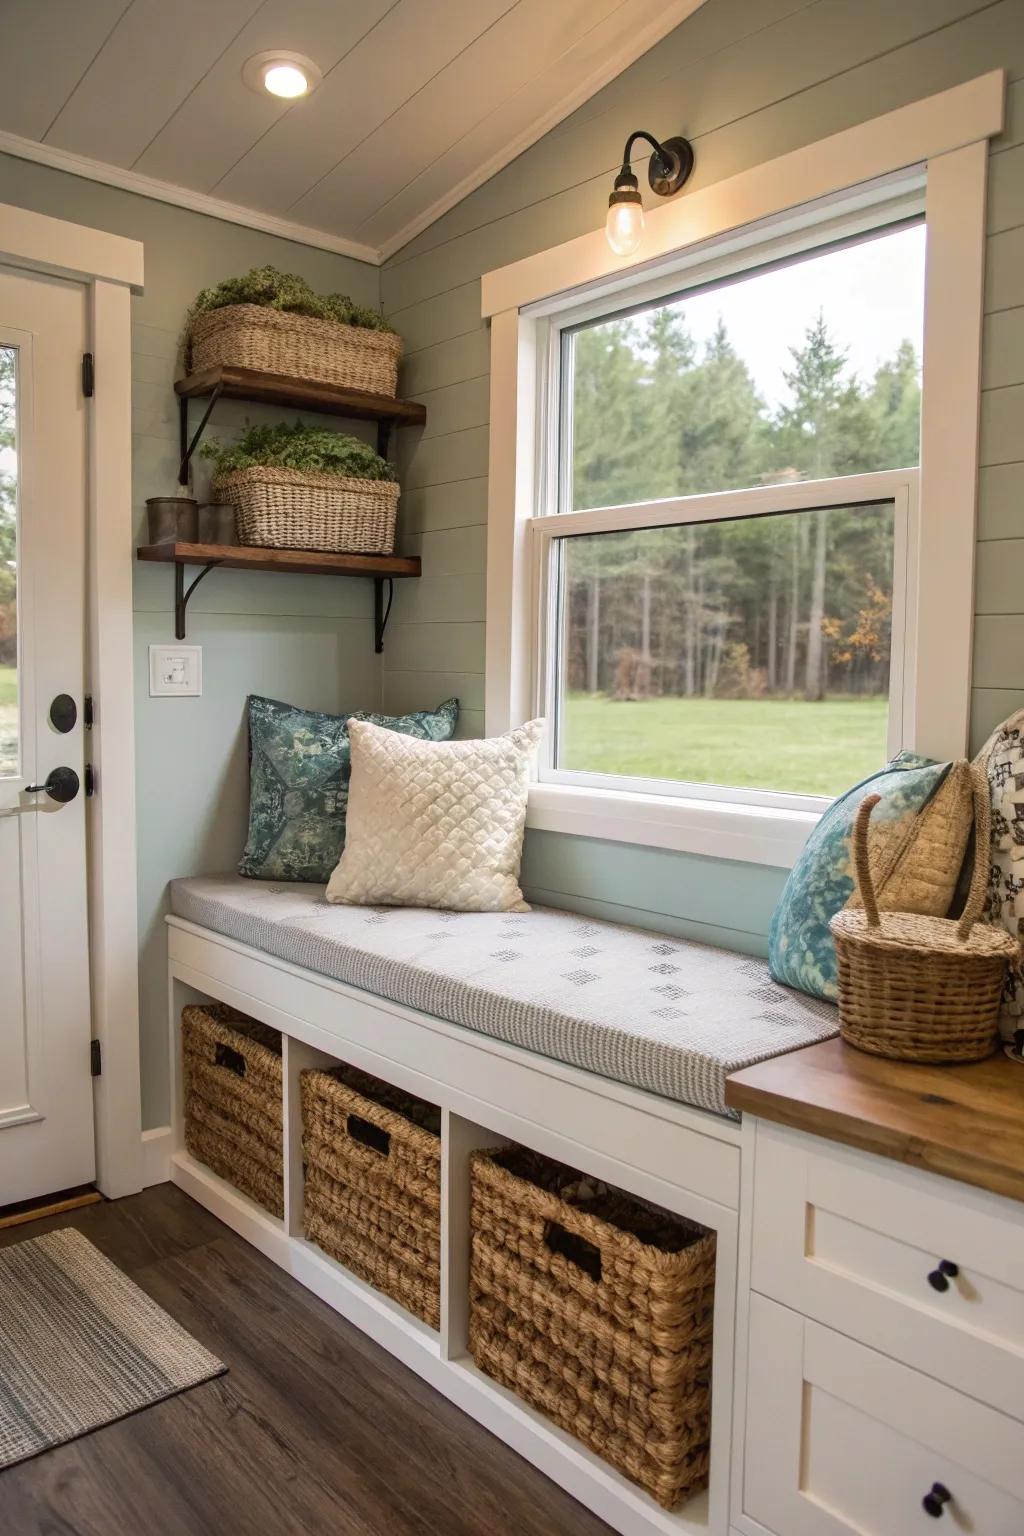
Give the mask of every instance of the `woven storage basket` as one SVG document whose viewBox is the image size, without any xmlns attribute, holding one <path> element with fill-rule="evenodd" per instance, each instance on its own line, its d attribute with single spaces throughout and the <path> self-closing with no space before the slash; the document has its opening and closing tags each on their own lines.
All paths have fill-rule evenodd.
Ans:
<svg viewBox="0 0 1024 1536">
<path fill-rule="evenodd" d="M 440 1110 L 345 1064 L 329 1070 L 308 1070 L 301 1072 L 306 1237 L 358 1276 L 436 1329 L 440 1323 Z"/>
<path fill-rule="evenodd" d="M 715 1235 L 616 1191 L 588 1185 L 579 1174 L 522 1148 L 475 1152 L 471 1158 L 472 1244 L 470 1283 L 470 1350 L 477 1365 L 645 1489 L 666 1509 L 707 1484 L 709 1461 L 711 1353 L 715 1268 Z"/>
<path fill-rule="evenodd" d="M 214 496 L 235 506 L 239 543 L 261 547 L 354 553 L 389 554 L 393 551 L 399 491 L 398 483 L 264 466 L 256 466 L 215 476 L 212 486 Z"/>
<path fill-rule="evenodd" d="M 840 1029 L 844 1039 L 863 1051 L 887 1058 L 937 1063 L 974 1061 L 990 1055 L 996 1047 L 1000 1000 L 1007 963 L 1018 955 L 1018 943 L 1004 930 L 979 922 L 985 899 L 990 863 L 990 809 L 987 785 L 975 769 L 975 863 L 969 895 L 960 921 L 900 912 L 879 912 L 868 861 L 868 822 L 880 796 L 868 795 L 858 810 L 853 839 L 856 880 L 864 910 L 844 909 L 829 922 L 837 951 Z"/>
<path fill-rule="evenodd" d="M 401 342 L 395 333 L 348 325 L 258 305 L 239 303 L 195 315 L 190 327 L 188 368 L 191 373 L 220 366 L 238 367 L 285 376 L 305 382 L 321 382 L 392 398 L 396 395 Z"/>
<path fill-rule="evenodd" d="M 279 1033 L 221 1004 L 185 1007 L 182 1014 L 182 1034 L 185 1142 L 188 1152 L 276 1216 L 283 1216 L 283 1129 L 281 1040 Z"/>
</svg>

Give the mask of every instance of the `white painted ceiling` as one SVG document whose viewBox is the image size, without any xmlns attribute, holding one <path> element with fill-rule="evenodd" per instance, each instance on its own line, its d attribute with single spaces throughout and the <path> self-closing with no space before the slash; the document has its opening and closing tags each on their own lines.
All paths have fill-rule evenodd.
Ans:
<svg viewBox="0 0 1024 1536">
<path fill-rule="evenodd" d="M 699 0 L 215 0 L 0 0 L 0 148 L 121 185 L 377 260 L 395 250 L 573 110 L 699 6 Z M 290 104 L 252 90 L 242 80 L 242 65 L 254 54 L 279 48 L 311 58 L 323 72 L 322 84 L 306 99 Z"/>
</svg>

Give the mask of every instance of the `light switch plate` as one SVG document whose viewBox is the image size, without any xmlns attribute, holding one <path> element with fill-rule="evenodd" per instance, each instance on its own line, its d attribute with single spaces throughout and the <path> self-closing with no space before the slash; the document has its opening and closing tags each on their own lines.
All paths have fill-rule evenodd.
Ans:
<svg viewBox="0 0 1024 1536">
<path fill-rule="evenodd" d="M 202 692 L 202 647 L 194 645 L 175 644 L 171 645 L 151 645 L 149 649 L 150 697 L 178 697 L 199 696 Z"/>
</svg>

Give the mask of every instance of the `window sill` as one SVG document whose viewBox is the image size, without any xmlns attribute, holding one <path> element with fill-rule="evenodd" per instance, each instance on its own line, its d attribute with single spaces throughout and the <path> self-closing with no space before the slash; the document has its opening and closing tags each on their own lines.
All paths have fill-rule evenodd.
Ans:
<svg viewBox="0 0 1024 1536">
<path fill-rule="evenodd" d="M 530 785 L 527 824 L 530 829 L 551 831 L 784 868 L 791 868 L 819 818 L 818 812 L 782 810 L 715 801 L 635 794 L 537 782 Z"/>
</svg>

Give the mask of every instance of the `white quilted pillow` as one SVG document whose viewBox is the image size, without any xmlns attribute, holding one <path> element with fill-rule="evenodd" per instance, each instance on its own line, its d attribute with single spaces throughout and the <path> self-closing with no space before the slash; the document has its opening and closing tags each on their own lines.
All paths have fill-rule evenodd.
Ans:
<svg viewBox="0 0 1024 1536">
<path fill-rule="evenodd" d="M 530 763 L 542 733 L 544 721 L 536 720 L 504 736 L 485 740 L 434 742 L 414 739 L 363 721 L 350 720 L 351 770 L 345 848 L 326 888 L 327 901 L 340 904 L 424 907 L 463 911 L 528 911 L 518 881 L 525 824 Z"/>
</svg>

